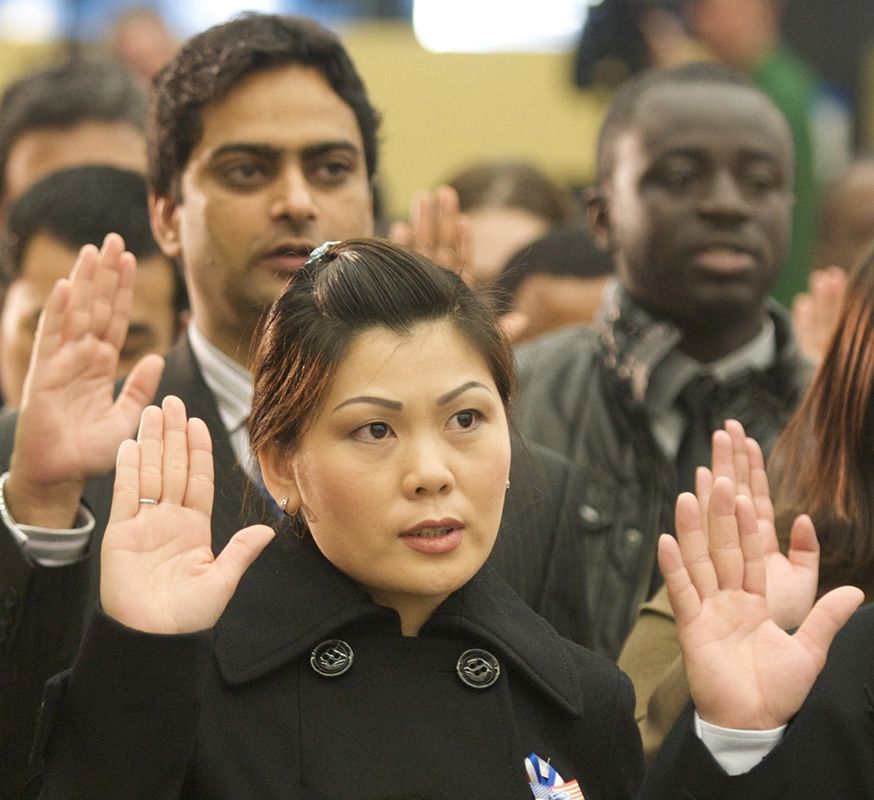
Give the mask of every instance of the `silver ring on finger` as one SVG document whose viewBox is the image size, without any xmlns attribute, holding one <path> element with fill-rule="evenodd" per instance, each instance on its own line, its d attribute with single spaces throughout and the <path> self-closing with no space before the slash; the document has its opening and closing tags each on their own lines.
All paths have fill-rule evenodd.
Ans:
<svg viewBox="0 0 874 800">
<path fill-rule="evenodd" d="M 157 505 L 159 501 L 157 499 L 149 498 L 139 498 L 139 505 Z"/>
</svg>

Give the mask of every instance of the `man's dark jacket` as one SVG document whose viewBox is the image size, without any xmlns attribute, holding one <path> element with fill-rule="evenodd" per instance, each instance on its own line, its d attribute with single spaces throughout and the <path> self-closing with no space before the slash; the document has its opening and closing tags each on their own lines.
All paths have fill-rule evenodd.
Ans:
<svg viewBox="0 0 874 800">
<path fill-rule="evenodd" d="M 583 563 L 586 573 L 578 576 L 588 587 L 594 650 L 615 659 L 633 622 L 638 605 L 648 597 L 656 565 L 656 544 L 659 533 L 673 531 L 673 511 L 677 492 L 675 469 L 654 440 L 643 400 L 652 365 L 679 342 L 681 332 L 670 323 L 653 320 L 619 290 L 608 303 L 599 327 L 574 327 L 547 336 L 517 349 L 520 389 L 515 412 L 519 428 L 526 437 L 568 457 L 582 470 L 583 498 L 577 512 L 586 535 L 570 542 L 574 550 L 564 552 L 568 566 Z M 775 325 L 778 352 L 774 365 L 763 371 L 751 371 L 717 388 L 709 426 L 714 431 L 727 419 L 738 419 L 767 453 L 800 400 L 810 376 L 810 366 L 797 351 L 785 313 L 775 306 L 770 313 Z"/>
<path fill-rule="evenodd" d="M 0 524 L 0 800 L 14 799 L 25 778 L 44 683 L 50 676 L 70 668 L 98 595 L 100 540 L 108 518 L 114 471 L 87 482 L 82 500 L 93 512 L 97 523 L 87 558 L 65 567 L 40 567 L 24 557 L 9 532 Z M 564 585 L 553 554 L 561 548 L 560 541 L 577 539 L 575 512 L 579 478 L 572 476 L 566 460 L 537 446 L 528 447 L 514 440 L 510 488 L 492 563 L 523 599 L 569 638 L 587 645 L 588 628 L 587 609 L 583 588 L 577 581 Z M 182 398 L 189 415 L 203 419 L 212 435 L 216 485 L 212 522 L 214 550 L 219 551 L 239 528 L 258 522 L 272 522 L 259 492 L 239 466 L 215 404 L 192 353 L 186 336 L 167 354 L 164 374 L 156 394 L 155 403 L 171 393 Z M 14 436 L 15 414 L 0 420 L 0 471 L 8 469 Z"/>
</svg>

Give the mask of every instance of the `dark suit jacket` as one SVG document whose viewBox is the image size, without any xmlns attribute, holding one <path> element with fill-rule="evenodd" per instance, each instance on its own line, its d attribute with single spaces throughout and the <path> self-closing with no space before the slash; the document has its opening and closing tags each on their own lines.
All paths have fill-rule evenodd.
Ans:
<svg viewBox="0 0 874 800">
<path fill-rule="evenodd" d="M 100 539 L 107 521 L 112 489 L 113 472 L 88 482 L 82 498 L 96 516 L 95 532 L 88 557 L 74 564 L 55 568 L 37 567 L 24 557 L 8 532 L 0 526 L 0 800 L 14 797 L 24 778 L 44 683 L 49 677 L 70 667 L 97 596 Z M 581 568 L 574 561 L 578 537 L 576 492 L 581 484 L 570 475 L 568 462 L 544 449 L 515 442 L 511 484 L 493 560 L 498 570 L 528 604 L 545 615 L 564 636 L 586 644 L 588 617 Z M 156 403 L 170 393 L 184 400 L 189 415 L 203 419 L 212 434 L 216 485 L 212 524 L 215 550 L 220 550 L 238 528 L 260 521 L 273 521 L 258 491 L 238 465 L 212 395 L 204 381 L 185 336 L 167 355 L 165 371 L 156 395 Z M 15 414 L 0 420 L 0 467 L 7 470 L 14 436 Z M 556 557 L 558 551 L 567 551 L 568 556 Z"/>
<path fill-rule="evenodd" d="M 693 732 L 691 708 L 687 710 L 672 730 L 647 773 L 640 800 L 665 800 L 669 798 L 737 800 L 871 800 L 874 796 L 874 605 L 868 605 L 855 614 L 835 639 L 825 667 L 800 711 L 790 723 L 781 742 L 758 766 L 743 776 L 729 778 L 715 762 Z"/>
<path fill-rule="evenodd" d="M 644 767 L 629 681 L 611 662 L 561 638 L 511 591 L 489 565 L 441 605 L 415 638 L 402 637 L 396 612 L 377 606 L 365 592 L 326 560 L 310 539 L 273 541 L 243 579 L 214 631 L 182 636 L 156 636 L 132 631 L 99 614 L 93 618 L 72 674 L 52 681 L 46 719 L 53 720 L 45 756 L 44 800 L 227 798 L 307 799 L 417 797 L 433 800 L 531 800 L 523 762 L 531 751 L 548 760 L 566 780 L 577 779 L 588 800 L 632 800 Z M 501 671 L 489 685 L 474 689 L 463 682 L 456 663 L 473 647 L 496 658 Z M 346 673 L 327 677 L 312 666 L 310 653 L 326 642 L 340 639 L 355 655 Z"/>
</svg>

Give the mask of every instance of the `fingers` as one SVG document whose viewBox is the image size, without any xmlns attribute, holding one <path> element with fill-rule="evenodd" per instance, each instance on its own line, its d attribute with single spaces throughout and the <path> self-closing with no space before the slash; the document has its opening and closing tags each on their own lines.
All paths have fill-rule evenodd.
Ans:
<svg viewBox="0 0 874 800">
<path fill-rule="evenodd" d="M 824 664 L 828 650 L 835 635 L 864 600 L 864 593 L 856 587 L 844 586 L 829 592 L 817 602 L 794 636 L 820 664 Z"/>
<path fill-rule="evenodd" d="M 735 481 L 735 467 L 732 437 L 727 430 L 720 429 L 715 431 L 712 436 L 712 457 L 711 455 L 713 477 L 727 477 Z"/>
<path fill-rule="evenodd" d="M 138 513 L 140 492 L 139 487 L 139 458 L 140 450 L 135 441 L 128 439 L 121 443 L 118 451 L 112 503 L 109 518 L 109 524 L 133 518 Z"/>
<path fill-rule="evenodd" d="M 703 526 L 704 516 L 694 494 L 683 493 L 677 498 L 675 517 L 678 543 L 684 565 L 690 579 L 702 597 L 710 596 L 717 591 L 719 587 L 717 578 L 708 549 L 708 538 Z"/>
<path fill-rule="evenodd" d="M 163 420 L 163 435 L 161 451 L 161 489 L 160 500 L 180 505 L 186 495 L 189 473 L 188 424 L 184 405 L 180 399 L 174 396 L 166 396 L 162 402 Z"/>
<path fill-rule="evenodd" d="M 123 239 L 116 233 L 108 233 L 99 252 L 93 278 L 89 325 L 90 332 L 98 339 L 103 339 L 113 315 L 113 311 L 120 280 L 120 270 L 125 252 Z"/>
<path fill-rule="evenodd" d="M 126 336 L 129 313 L 132 304 L 136 265 L 133 256 L 124 250 L 124 241 L 118 234 L 109 233 L 99 250 L 92 245 L 86 245 L 80 251 L 70 276 L 71 296 L 63 326 L 63 339 L 68 340 L 77 340 L 89 333 L 97 338 L 111 342 L 116 349 L 120 350 Z"/>
<path fill-rule="evenodd" d="M 695 481 L 695 494 L 698 499 L 701 515 L 701 519 L 704 532 L 706 533 L 707 514 L 714 477 L 713 473 L 705 467 L 701 466 L 696 468 Z"/>
<path fill-rule="evenodd" d="M 745 498 L 736 497 L 734 484 L 728 478 L 720 477 L 715 480 L 708 510 L 708 550 L 718 581 L 719 587 L 723 589 L 738 589 L 742 587 L 744 579 L 744 556 L 741 548 L 736 507 L 738 501 Z"/>
<path fill-rule="evenodd" d="M 217 557 L 212 567 L 221 573 L 229 591 L 233 592 L 243 574 L 273 538 L 276 533 L 266 525 L 254 525 L 237 532 Z"/>
<path fill-rule="evenodd" d="M 62 338 L 68 340 L 75 340 L 81 338 L 90 328 L 91 310 L 94 276 L 96 270 L 98 258 L 98 249 L 90 244 L 82 247 L 75 262 L 70 276 L 71 288 L 70 299 L 67 309 L 67 315 L 64 321 Z"/>
<path fill-rule="evenodd" d="M 69 279 L 63 278 L 55 283 L 38 321 L 33 351 L 31 358 L 31 365 L 37 360 L 46 359 L 58 350 L 61 344 L 66 314 L 71 298 L 71 283 Z"/>
<path fill-rule="evenodd" d="M 414 195 L 411 204 L 410 225 L 405 227 L 401 224 L 392 225 L 390 239 L 411 246 L 440 265 L 460 271 L 470 250 L 470 234 L 469 227 L 459 208 L 458 194 L 453 187 L 443 185 L 438 187 L 434 192 L 420 191 Z"/>
<path fill-rule="evenodd" d="M 668 593 L 669 599 L 679 627 L 682 627 L 698 616 L 701 610 L 701 600 L 698 590 L 691 580 L 684 563 L 684 559 L 677 542 L 669 534 L 661 534 L 658 543 L 658 560 Z"/>
<path fill-rule="evenodd" d="M 396 221 L 390 225 L 388 237 L 391 242 L 410 248 L 414 247 L 415 239 L 412 226 L 408 223 L 403 221 Z"/>
<path fill-rule="evenodd" d="M 529 325 L 529 316 L 523 312 L 517 311 L 510 311 L 501 316 L 498 320 L 498 326 L 510 342 L 515 342 L 521 339 Z"/>
<path fill-rule="evenodd" d="M 193 418 L 188 421 L 187 429 L 189 474 L 187 488 L 183 502 L 185 506 L 199 511 L 207 516 L 211 515 L 214 491 L 214 470 L 211 440 L 206 424 L 201 419 Z"/>
<path fill-rule="evenodd" d="M 727 420 L 724 427 L 731 440 L 735 482 L 738 493 L 751 497 L 750 480 L 750 467 L 747 449 L 747 438 L 743 426 L 736 420 Z"/>
<path fill-rule="evenodd" d="M 767 587 L 766 576 L 766 566 L 761 538 L 759 533 L 755 510 L 752 501 L 743 495 L 736 498 L 735 513 L 743 560 L 743 570 L 742 587 L 746 592 L 765 596 Z"/>
<path fill-rule="evenodd" d="M 848 278 L 847 273 L 838 267 L 833 266 L 823 270 L 816 270 L 811 273 L 809 281 L 809 292 L 797 295 L 792 306 L 792 323 L 801 352 L 815 363 L 819 363 L 823 358 L 840 316 L 843 296 Z"/>
<path fill-rule="evenodd" d="M 152 400 L 157 390 L 164 368 L 164 359 L 156 354 L 149 354 L 141 359 L 133 368 L 125 380 L 121 391 L 115 402 L 115 406 L 130 423 L 130 430 L 134 430 L 143 410 Z"/>
<path fill-rule="evenodd" d="M 464 264 L 461 260 L 462 239 L 464 238 L 462 216 L 460 211 L 458 194 L 455 189 L 449 186 L 439 186 L 436 191 L 437 213 L 435 221 L 436 237 L 434 244 L 434 260 L 441 265 L 458 269 Z"/>
<path fill-rule="evenodd" d="M 162 410 L 155 406 L 148 406 L 142 413 L 137 439 L 139 447 L 139 497 L 157 500 L 161 499 L 162 487 L 161 471 L 162 461 L 163 415 Z"/>
<path fill-rule="evenodd" d="M 813 309 L 814 323 L 826 338 L 831 334 L 840 316 L 840 308 L 849 275 L 839 267 L 832 266 L 824 270 L 815 270 L 810 276 L 810 291 L 813 301 Z"/>
<path fill-rule="evenodd" d="M 818 575 L 820 549 L 814 525 L 810 517 L 803 513 L 794 520 L 790 534 L 790 544 L 788 554 L 788 559 L 793 566 L 811 570 Z"/>
<path fill-rule="evenodd" d="M 102 332 L 102 338 L 109 343 L 120 353 L 123 348 L 128 331 L 131 310 L 133 306 L 136 277 L 136 260 L 132 253 L 124 252 L 118 259 L 118 277 L 115 295 L 106 301 L 108 317 Z M 95 335 L 101 335 L 95 331 Z"/>
</svg>

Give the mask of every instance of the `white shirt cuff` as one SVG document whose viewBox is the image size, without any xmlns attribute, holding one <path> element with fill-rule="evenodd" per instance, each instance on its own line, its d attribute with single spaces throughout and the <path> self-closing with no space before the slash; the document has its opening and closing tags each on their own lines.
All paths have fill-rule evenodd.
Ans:
<svg viewBox="0 0 874 800">
<path fill-rule="evenodd" d="M 74 563 L 82 558 L 87 551 L 95 525 L 95 520 L 89 509 L 80 504 L 74 523 L 74 527 L 70 529 L 53 529 L 17 523 L 10 514 L 5 497 L 5 483 L 10 473 L 6 472 L 0 478 L 0 518 L 26 555 L 42 566 L 64 566 Z"/>
<path fill-rule="evenodd" d="M 727 774 L 734 776 L 747 772 L 758 764 L 778 744 L 786 729 L 786 725 L 770 730 L 753 730 L 731 729 L 714 725 L 701 720 L 696 711 L 694 718 L 695 731 L 716 761 Z"/>
</svg>

